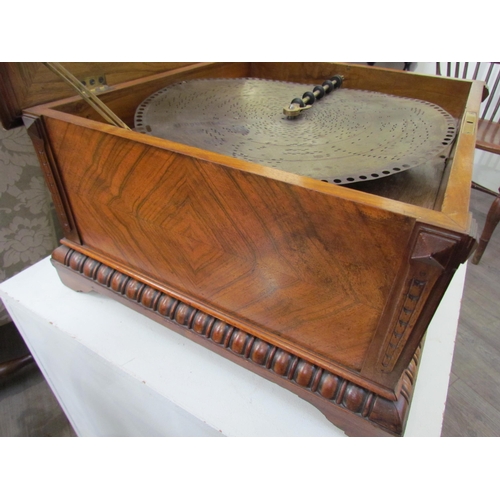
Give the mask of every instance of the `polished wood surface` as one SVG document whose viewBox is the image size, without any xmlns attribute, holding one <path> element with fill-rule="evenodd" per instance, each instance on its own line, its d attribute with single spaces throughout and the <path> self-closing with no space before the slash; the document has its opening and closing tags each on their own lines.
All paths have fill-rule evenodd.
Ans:
<svg viewBox="0 0 500 500">
<path fill-rule="evenodd" d="M 46 119 L 45 124 L 56 164 L 66 166 L 60 173 L 78 229 L 78 249 L 89 255 L 109 259 L 116 266 L 137 271 L 142 278 L 160 284 L 166 292 L 195 303 L 211 314 L 225 318 L 265 340 L 277 337 L 274 341 L 311 361 L 357 380 L 360 372 L 368 384 L 379 384 L 378 391 L 394 391 L 401 376 L 425 330 L 424 324 L 416 321 L 425 305 L 429 314 L 438 305 L 433 296 L 452 276 L 444 271 L 447 262 L 461 262 L 467 257 L 469 239 L 432 232 L 409 216 L 363 205 L 356 205 L 347 200 L 225 166 L 88 130 L 58 120 Z M 422 283 L 416 314 L 402 314 L 405 304 L 413 282 Z M 377 353 L 393 334 L 398 336 L 397 349 L 392 349 L 390 368 L 383 367 Z M 97 153 L 91 163 L 81 152 L 86 148 Z M 403 321 L 408 327 L 395 330 L 394 321 Z M 112 170 L 106 167 L 111 160 L 115 166 Z"/>
<path fill-rule="evenodd" d="M 340 73 L 346 77 L 346 85 L 391 93 L 431 101 L 444 108 L 459 120 L 459 133 L 430 198 L 391 199 L 380 193 L 366 193 L 106 125 L 76 98 L 25 110 L 49 185 L 69 226 L 65 232 L 64 249 L 69 249 L 240 330 L 256 339 L 391 401 L 398 401 L 402 394 L 404 373 L 418 348 L 426 328 L 457 266 L 468 258 L 474 244 L 474 227 L 468 209 L 478 105 L 482 88 L 478 84 L 340 64 L 201 63 L 142 79 L 133 84 L 126 84 L 101 97 L 121 119 L 129 120 L 147 92 L 186 78 L 207 77 L 257 77 L 309 82 Z M 79 272 L 77 262 L 71 261 L 64 272 Z"/>
<path fill-rule="evenodd" d="M 402 258 L 403 241 L 409 239 L 413 224 L 410 218 L 367 207 L 357 207 L 348 202 L 276 181 L 162 151 L 109 137 L 102 143 L 103 135 L 90 131 L 82 136 L 80 128 L 49 120 L 46 125 L 59 163 L 68 166 L 62 175 L 83 244 L 110 257 L 119 258 L 120 263 L 141 270 L 151 279 L 162 282 L 173 291 L 208 305 L 223 314 L 235 314 L 240 321 L 250 317 L 255 329 L 279 333 L 279 337 L 330 360 L 333 349 L 337 351 L 336 360 L 354 369 L 360 369 L 367 348 Z M 87 161 L 79 152 L 85 146 L 100 152 L 98 162 L 89 169 Z M 104 168 L 116 151 L 123 152 L 113 160 L 119 167 L 113 170 Z M 364 223 L 351 232 L 351 220 L 360 216 Z M 327 332 L 337 332 L 334 340 L 329 340 Z M 365 333 L 353 337 L 350 332 L 359 330 Z M 353 254 L 347 260 L 345 252 L 348 247 Z M 143 254 L 151 255 L 145 262 Z"/>
</svg>

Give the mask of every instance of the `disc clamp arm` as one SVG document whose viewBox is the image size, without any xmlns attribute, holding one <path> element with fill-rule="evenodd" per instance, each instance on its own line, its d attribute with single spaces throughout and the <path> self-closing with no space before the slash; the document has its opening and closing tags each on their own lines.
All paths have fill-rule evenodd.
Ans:
<svg viewBox="0 0 500 500">
<path fill-rule="evenodd" d="M 336 89 L 340 88 L 344 80 L 343 75 L 336 75 L 329 79 L 324 81 L 322 85 L 315 86 L 312 92 L 308 91 L 303 94 L 302 98 L 294 98 L 288 107 L 283 107 L 283 112 L 287 118 L 296 118 L 301 112 L 311 108 L 315 101 L 320 99 L 325 95 Z"/>
</svg>

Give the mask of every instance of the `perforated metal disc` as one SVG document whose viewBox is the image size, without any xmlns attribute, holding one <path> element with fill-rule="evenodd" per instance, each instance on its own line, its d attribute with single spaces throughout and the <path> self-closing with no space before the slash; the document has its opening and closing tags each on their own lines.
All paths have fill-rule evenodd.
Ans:
<svg viewBox="0 0 500 500">
<path fill-rule="evenodd" d="M 187 81 L 164 88 L 148 98 L 138 107 L 135 117 L 135 127 L 137 131 L 293 173 L 340 184 L 378 178 L 421 165 L 442 154 L 455 137 L 456 127 L 454 118 L 438 106 L 427 102 L 372 92 L 341 88 L 325 96 L 295 119 L 286 119 L 282 110 L 294 98 L 313 88 L 314 84 L 308 85 L 253 79 L 215 79 Z"/>
</svg>

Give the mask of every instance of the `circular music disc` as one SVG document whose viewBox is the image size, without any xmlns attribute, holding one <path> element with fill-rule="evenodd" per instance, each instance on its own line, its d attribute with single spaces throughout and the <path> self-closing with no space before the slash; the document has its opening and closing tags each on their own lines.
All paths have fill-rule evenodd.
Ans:
<svg viewBox="0 0 500 500">
<path fill-rule="evenodd" d="M 138 107 L 135 117 L 135 129 L 140 132 L 297 174 L 340 184 L 378 178 L 419 166 L 442 154 L 456 136 L 456 126 L 454 118 L 438 106 L 428 102 L 373 92 L 340 88 L 316 101 L 312 107 L 293 119 L 284 117 L 283 109 L 295 97 L 299 97 L 314 86 L 285 82 L 254 79 L 216 79 L 212 80 L 193 80 L 171 85 L 150 96 Z"/>
</svg>

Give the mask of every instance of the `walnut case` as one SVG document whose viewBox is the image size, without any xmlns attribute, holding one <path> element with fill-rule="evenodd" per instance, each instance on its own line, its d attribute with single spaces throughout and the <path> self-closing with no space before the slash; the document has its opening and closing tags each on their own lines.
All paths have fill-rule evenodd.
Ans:
<svg viewBox="0 0 500 500">
<path fill-rule="evenodd" d="M 258 78 L 316 84 L 337 73 L 345 76 L 344 86 L 424 100 L 441 106 L 458 121 L 458 132 L 449 155 L 441 166 L 407 172 L 361 185 L 339 186 L 108 125 L 80 97 L 69 97 L 72 91 L 40 64 L 1 64 L 4 127 L 16 124 L 22 113 L 39 158 L 65 234 L 60 247 L 53 252 L 52 261 L 64 283 L 77 290 L 104 293 L 296 393 L 319 408 L 334 423 L 350 435 L 403 435 L 424 333 L 457 267 L 468 259 L 475 245 L 474 225 L 468 209 L 477 119 L 483 88 L 482 83 L 346 64 L 324 63 L 238 63 L 64 64 L 79 78 L 104 75 L 107 82 L 99 97 L 131 128 L 136 107 L 152 93 L 172 83 L 195 78 Z"/>
</svg>

